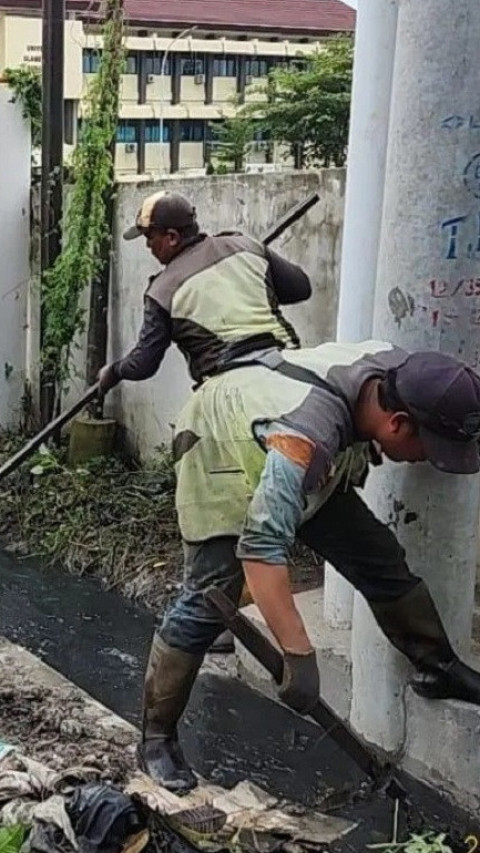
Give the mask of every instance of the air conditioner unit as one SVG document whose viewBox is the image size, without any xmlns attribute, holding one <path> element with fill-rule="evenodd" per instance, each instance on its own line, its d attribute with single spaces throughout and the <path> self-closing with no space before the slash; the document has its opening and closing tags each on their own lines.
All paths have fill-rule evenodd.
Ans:
<svg viewBox="0 0 480 853">
<path fill-rule="evenodd" d="M 125 146 L 125 153 L 129 154 L 137 152 L 136 151 L 136 144 L 134 143 L 126 143 Z"/>
<path fill-rule="evenodd" d="M 246 78 L 246 85 L 251 85 L 253 82 L 253 76 L 251 75 L 247 75 Z"/>
<path fill-rule="evenodd" d="M 148 84 L 152 84 L 155 80 L 155 76 L 152 74 L 148 74 L 147 77 L 147 82 Z"/>
<path fill-rule="evenodd" d="M 198 85 L 201 85 L 205 83 L 205 75 L 203 74 L 196 74 L 194 77 L 194 83 Z"/>
</svg>

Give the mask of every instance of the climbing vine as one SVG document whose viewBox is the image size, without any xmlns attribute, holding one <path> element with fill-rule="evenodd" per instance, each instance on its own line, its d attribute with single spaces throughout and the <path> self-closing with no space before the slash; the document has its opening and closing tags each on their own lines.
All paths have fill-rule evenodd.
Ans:
<svg viewBox="0 0 480 853">
<path fill-rule="evenodd" d="M 91 83 L 83 103 L 83 117 L 80 137 L 72 157 L 71 170 L 73 185 L 63 223 L 62 251 L 51 268 L 44 273 L 42 281 L 42 299 L 43 327 L 42 358 L 43 368 L 54 380 L 58 394 L 64 381 L 68 377 L 71 350 L 76 334 L 85 328 L 85 313 L 80 303 L 81 294 L 101 272 L 106 261 L 102 249 L 106 239 L 112 239 L 107 232 L 106 204 L 109 193 L 113 192 L 113 146 L 118 115 L 119 84 L 124 62 L 123 33 L 123 0 L 106 0 L 106 19 L 102 29 L 103 47 L 98 71 Z"/>
<path fill-rule="evenodd" d="M 38 147 L 41 143 L 42 121 L 42 98 L 41 75 L 39 69 L 28 67 L 8 68 L 3 71 L 3 78 L 13 92 L 12 101 L 21 103 L 23 117 L 31 121 L 32 147 Z"/>
</svg>

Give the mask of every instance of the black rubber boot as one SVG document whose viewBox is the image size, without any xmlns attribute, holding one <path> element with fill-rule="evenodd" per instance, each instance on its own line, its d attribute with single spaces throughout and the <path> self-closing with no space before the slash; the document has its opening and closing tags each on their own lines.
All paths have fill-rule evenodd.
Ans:
<svg viewBox="0 0 480 853">
<path fill-rule="evenodd" d="M 187 704 L 194 681 L 203 658 L 169 646 L 156 634 L 153 640 L 145 678 L 144 693 L 143 738 L 137 749 L 137 756 L 141 769 L 160 785 L 177 794 L 186 793 L 197 785 L 196 778 L 186 761 L 178 741 L 177 724 Z"/>
<path fill-rule="evenodd" d="M 185 759 L 176 734 L 169 738 L 152 738 L 143 740 L 137 747 L 137 758 L 139 767 L 157 783 L 163 787 L 179 795 L 186 793 L 196 787 L 197 779 Z"/>
<path fill-rule="evenodd" d="M 422 697 L 432 699 L 439 699 L 452 698 L 475 704 L 480 706 L 480 673 L 474 670 L 456 658 L 448 666 L 430 670 L 420 671 L 413 676 L 410 683 L 415 692 Z"/>
<path fill-rule="evenodd" d="M 450 643 L 435 605 L 426 585 L 421 580 L 406 596 L 386 602 L 368 602 L 382 630 L 397 649 L 407 656 L 417 669 L 417 673 L 413 676 L 410 683 L 415 692 L 425 698 L 436 699 L 458 699 L 480 705 L 480 674 L 459 660 Z"/>
</svg>

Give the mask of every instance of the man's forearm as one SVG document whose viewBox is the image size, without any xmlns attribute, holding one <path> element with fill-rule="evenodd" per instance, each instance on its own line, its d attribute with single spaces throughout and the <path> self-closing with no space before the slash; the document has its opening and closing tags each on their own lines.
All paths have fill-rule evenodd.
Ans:
<svg viewBox="0 0 480 853">
<path fill-rule="evenodd" d="M 288 567 L 284 565 L 276 565 L 250 560 L 243 560 L 243 566 L 248 586 L 253 598 L 282 649 L 300 654 L 311 651 L 312 647 L 304 626 L 301 616 L 296 608 L 290 585 Z"/>
<path fill-rule="evenodd" d="M 158 369 L 171 341 L 170 317 L 166 311 L 162 308 L 147 295 L 145 298 L 143 323 L 137 344 L 126 356 L 112 365 L 113 373 L 118 382 L 123 379 L 134 381 L 147 379 L 154 375 Z"/>
</svg>

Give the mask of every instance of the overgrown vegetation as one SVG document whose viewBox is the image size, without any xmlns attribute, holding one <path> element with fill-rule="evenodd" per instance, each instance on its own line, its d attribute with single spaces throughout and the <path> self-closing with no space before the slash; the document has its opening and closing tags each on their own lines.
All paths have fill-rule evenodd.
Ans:
<svg viewBox="0 0 480 853">
<path fill-rule="evenodd" d="M 182 562 L 181 549 L 174 508 L 174 474 L 171 454 L 165 449 L 159 449 L 155 463 L 146 470 L 115 457 L 98 459 L 73 470 L 67 466 L 66 447 L 51 452 L 44 449 L 5 483 L 0 494 L 0 538 L 16 555 L 40 557 L 45 563 L 58 564 L 72 572 L 97 574 L 111 587 L 121 586 L 132 596 L 157 606 L 175 590 Z M 4 435 L 0 445 L 0 462 L 12 454 L 21 442 L 20 438 Z"/>
<path fill-rule="evenodd" d="M 38 68 L 24 67 L 18 68 L 8 68 L 3 71 L 3 76 L 13 93 L 12 99 L 14 103 L 18 101 L 21 105 L 23 117 L 31 122 L 31 135 L 32 147 L 37 147 L 41 144 L 42 122 L 42 95 L 41 74 Z"/>
<path fill-rule="evenodd" d="M 452 848 L 446 841 L 447 836 L 443 833 L 439 833 L 432 830 L 427 830 L 422 833 L 412 833 L 405 842 L 394 841 L 383 844 L 376 844 L 368 845 L 368 849 L 382 851 L 382 853 L 452 853 Z"/>
<path fill-rule="evenodd" d="M 98 72 L 93 79 L 83 104 L 84 116 L 80 138 L 72 157 L 71 169 L 73 184 L 69 205 L 64 218 L 62 251 L 54 264 L 44 275 L 42 283 L 42 306 L 43 328 L 42 358 L 45 372 L 53 379 L 58 396 L 62 384 L 68 375 L 71 350 L 75 337 L 84 327 L 84 311 L 80 304 L 80 294 L 101 274 L 105 261 L 104 242 L 111 239 L 107 226 L 106 206 L 109 191 L 113 191 L 114 182 L 112 148 L 118 117 L 119 84 L 124 62 L 123 33 L 123 0 L 107 0 L 107 19 L 102 28 L 103 46 Z"/>
</svg>

